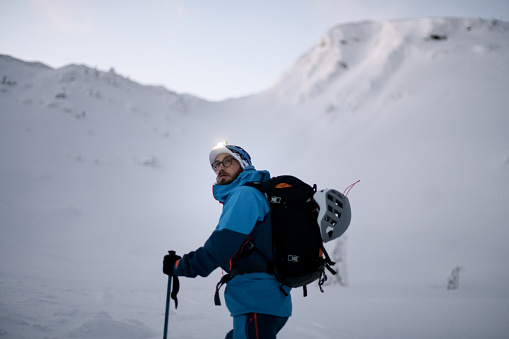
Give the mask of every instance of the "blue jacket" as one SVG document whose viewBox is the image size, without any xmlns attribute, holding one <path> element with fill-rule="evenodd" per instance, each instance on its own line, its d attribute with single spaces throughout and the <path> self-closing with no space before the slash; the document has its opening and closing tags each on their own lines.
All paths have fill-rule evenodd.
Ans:
<svg viewBox="0 0 509 339">
<path fill-rule="evenodd" d="M 270 210 L 267 202 L 263 195 L 256 189 L 244 184 L 256 181 L 262 182 L 271 178 L 268 171 L 257 171 L 252 167 L 247 167 L 245 171 L 241 173 L 235 181 L 228 185 L 214 185 L 213 192 L 215 199 L 223 204 L 223 210 L 217 226 L 214 231 L 202 247 L 183 256 L 174 271 L 175 275 L 188 277 L 207 276 L 219 266 L 228 273 L 231 269 L 230 260 L 239 249 L 246 237 L 251 236 L 250 240 L 262 254 L 255 251 L 249 255 L 237 260 L 236 267 L 256 265 L 267 263 L 264 258 L 272 258 L 272 228 L 270 220 Z M 291 316 L 292 308 L 290 289 L 285 286 L 288 296 L 284 295 L 280 289 L 281 283 L 276 280 L 274 276 L 266 273 L 246 273 L 235 277 L 227 283 L 225 291 L 225 302 L 232 316 L 236 316 L 247 313 L 261 313 L 287 317 Z"/>
</svg>

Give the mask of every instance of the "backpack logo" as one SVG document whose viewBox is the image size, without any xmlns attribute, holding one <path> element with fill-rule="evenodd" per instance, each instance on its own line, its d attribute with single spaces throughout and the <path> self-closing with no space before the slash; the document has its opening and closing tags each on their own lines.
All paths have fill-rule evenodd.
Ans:
<svg viewBox="0 0 509 339">
<path fill-rule="evenodd" d="M 277 204 L 281 203 L 281 197 L 272 196 L 270 199 L 270 203 L 273 204 Z"/>
</svg>

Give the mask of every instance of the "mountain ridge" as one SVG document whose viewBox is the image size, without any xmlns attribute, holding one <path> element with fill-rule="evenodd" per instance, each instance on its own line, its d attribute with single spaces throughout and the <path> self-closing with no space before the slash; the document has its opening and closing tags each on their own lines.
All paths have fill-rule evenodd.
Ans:
<svg viewBox="0 0 509 339">
<path fill-rule="evenodd" d="M 295 305 L 306 303 L 320 310 L 330 307 L 333 318 L 338 307 L 329 296 L 340 297 L 346 309 L 358 309 L 359 294 L 375 293 L 382 298 L 370 298 L 374 310 L 383 310 L 401 285 L 411 295 L 413 290 L 434 307 L 437 299 L 444 318 L 456 312 L 464 315 L 459 322 L 465 331 L 483 328 L 486 318 L 493 324 L 506 307 L 509 294 L 508 239 L 509 129 L 509 56 L 508 23 L 487 20 L 442 18 L 353 24 L 333 29 L 282 75 L 282 80 L 261 93 L 214 103 L 161 88 L 139 84 L 112 71 L 103 72 L 83 65 L 51 69 L 39 63 L 26 63 L 7 56 L 0 56 L 0 254 L 0 291 L 7 297 L 0 315 L 0 333 L 10 332 L 14 338 L 23 322 L 40 326 L 23 328 L 26 337 L 42 336 L 36 329 L 47 326 L 46 336 L 83 335 L 95 313 L 106 311 L 114 319 L 133 319 L 155 330 L 162 322 L 161 306 L 154 300 L 164 300 L 165 280 L 159 264 L 169 248 L 182 255 L 202 245 L 212 231 L 222 208 L 210 195 L 215 176 L 208 161 L 208 150 L 222 138 L 249 151 L 256 169 L 268 169 L 272 175 L 291 174 L 319 187 L 341 190 L 361 179 L 349 195 L 352 206 L 352 224 L 347 232 L 349 288 L 300 300 L 295 293 Z M 217 270 L 208 278 L 182 281 L 182 308 L 176 318 L 193 320 L 203 311 L 216 323 L 223 321 L 205 301 L 222 274 Z M 319 312 L 303 312 L 295 315 L 296 322 L 321 324 L 325 329 L 319 334 L 341 333 L 342 323 L 324 322 Z M 457 266 L 463 267 L 459 293 L 443 295 L 448 273 Z M 406 296 L 401 315 L 422 312 L 415 298 Z M 414 326 L 424 326 L 420 316 L 409 320 L 400 333 L 414 333 Z M 446 326 L 427 336 L 454 336 L 459 328 Z M 107 338 L 108 326 L 131 327 L 112 320 L 97 329 Z M 496 301 L 496 307 L 480 307 L 462 300 Z M 359 311 L 346 314 L 345 323 L 360 324 Z M 195 329 L 184 321 L 175 323 L 177 334 Z M 361 286 L 394 286 L 390 291 L 365 289 Z M 65 324 L 58 321 L 61 314 L 69 315 Z M 210 328 L 218 336 L 226 331 Z M 506 333 L 495 325 L 494 333 Z M 203 337 L 198 331 L 188 337 Z"/>
</svg>

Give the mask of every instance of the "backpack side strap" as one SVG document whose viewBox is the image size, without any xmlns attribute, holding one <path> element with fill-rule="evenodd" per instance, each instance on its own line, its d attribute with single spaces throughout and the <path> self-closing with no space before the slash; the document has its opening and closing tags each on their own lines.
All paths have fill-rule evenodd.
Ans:
<svg viewBox="0 0 509 339">
<path fill-rule="evenodd" d="M 272 263 L 267 264 L 253 265 L 245 267 L 236 268 L 231 270 L 228 274 L 223 275 L 219 282 L 217 283 L 214 298 L 214 302 L 216 306 L 221 306 L 220 295 L 219 297 L 219 292 L 222 286 L 232 280 L 235 276 L 248 273 L 260 273 L 258 272 L 267 273 L 273 275 L 274 273 L 274 269 Z"/>
</svg>

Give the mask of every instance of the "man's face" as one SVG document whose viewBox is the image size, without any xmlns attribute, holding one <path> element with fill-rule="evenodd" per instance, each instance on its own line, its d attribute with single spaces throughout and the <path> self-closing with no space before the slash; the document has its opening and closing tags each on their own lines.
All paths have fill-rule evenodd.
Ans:
<svg viewBox="0 0 509 339">
<path fill-rule="evenodd" d="M 232 158 L 231 166 L 225 168 L 224 164 L 220 164 L 216 171 L 216 183 L 219 185 L 227 185 L 233 182 L 243 170 L 239 162 L 235 159 L 229 154 L 225 153 L 221 153 L 216 157 L 215 162 L 223 162 L 227 158 Z"/>
</svg>

